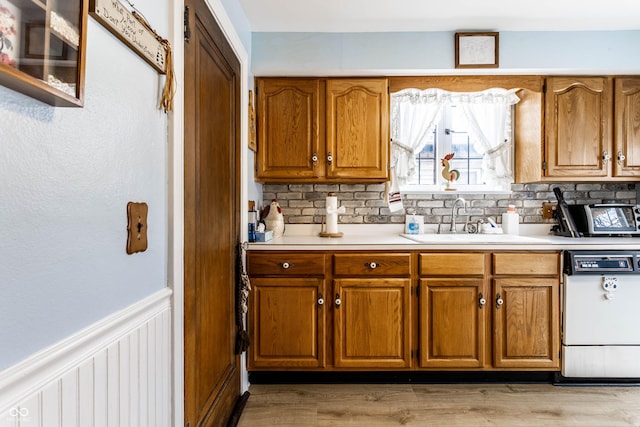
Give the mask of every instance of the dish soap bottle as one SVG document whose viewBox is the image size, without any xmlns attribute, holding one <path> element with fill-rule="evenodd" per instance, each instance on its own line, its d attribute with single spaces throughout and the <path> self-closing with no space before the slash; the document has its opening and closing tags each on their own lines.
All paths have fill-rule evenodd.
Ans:
<svg viewBox="0 0 640 427">
<path fill-rule="evenodd" d="M 515 235 L 519 235 L 519 215 L 516 211 L 514 205 L 508 205 L 507 211 L 502 214 L 502 225 L 503 233 L 508 234 Z"/>
</svg>

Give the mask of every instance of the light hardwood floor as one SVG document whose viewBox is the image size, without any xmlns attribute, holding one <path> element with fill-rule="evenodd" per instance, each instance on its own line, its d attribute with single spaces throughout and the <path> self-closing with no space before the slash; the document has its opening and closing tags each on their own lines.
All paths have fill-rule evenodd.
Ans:
<svg viewBox="0 0 640 427">
<path fill-rule="evenodd" d="M 311 385 L 288 384 L 284 385 L 252 385 L 249 390 L 251 394 L 237 427 L 286 426 L 304 427 L 343 426 L 347 427 L 410 426 L 527 426 L 594 426 L 603 427 L 626 426 L 640 426 L 640 386 L 557 386 L 546 384 L 401 384 L 382 385 L 362 384 L 333 384 Z"/>
</svg>

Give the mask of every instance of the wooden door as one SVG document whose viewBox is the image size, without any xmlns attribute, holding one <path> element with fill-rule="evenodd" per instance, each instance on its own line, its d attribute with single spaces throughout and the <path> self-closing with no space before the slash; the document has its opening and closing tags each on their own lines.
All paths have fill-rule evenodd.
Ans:
<svg viewBox="0 0 640 427">
<path fill-rule="evenodd" d="M 410 368 L 410 342 L 411 330 L 410 279 L 382 278 L 370 278 L 352 279 L 334 279 L 334 362 L 336 367 L 361 368 Z"/>
<path fill-rule="evenodd" d="M 186 6 L 190 7 L 191 37 L 185 44 L 185 216 L 184 243 L 185 281 L 184 297 L 185 369 L 185 426 L 225 426 L 240 393 L 240 375 L 239 356 L 234 352 L 236 331 L 234 319 L 236 268 L 235 252 L 239 238 L 240 194 L 239 148 L 240 144 L 240 64 L 203 0 L 186 0 Z"/>
<path fill-rule="evenodd" d="M 559 368 L 560 333 L 559 329 L 559 282 L 557 278 L 494 278 L 494 293 L 490 302 L 493 307 L 494 317 L 494 366 L 498 368 L 534 368 L 555 369 Z"/>
<path fill-rule="evenodd" d="M 325 322 L 326 313 L 324 295 L 324 279 L 316 278 L 252 278 L 253 291 L 249 321 L 251 326 L 252 336 L 249 359 L 249 368 L 321 368 L 325 366 L 325 349 L 326 345 Z"/>
<path fill-rule="evenodd" d="M 547 77 L 545 115 L 546 137 L 546 177 L 605 177 L 609 174 L 610 162 L 606 157 L 612 155 L 612 82 L 610 78 L 602 77 Z"/>
<path fill-rule="evenodd" d="M 389 107 L 388 80 L 384 78 L 372 78 L 368 79 L 327 79 L 326 98 L 327 142 L 327 178 L 387 180 L 389 175 L 388 167 L 390 146 L 389 127 Z"/>
<path fill-rule="evenodd" d="M 490 298 L 485 288 L 485 280 L 481 278 L 428 278 L 420 280 L 420 325 L 419 329 L 420 367 L 460 368 L 481 367 L 485 366 L 487 314 L 490 310 Z"/>
<path fill-rule="evenodd" d="M 633 177 L 637 179 L 640 175 L 640 77 L 621 77 L 615 79 L 615 108 L 614 112 L 615 132 L 615 144 L 613 152 L 614 172 L 614 176 L 625 177 Z"/>
<path fill-rule="evenodd" d="M 268 180 L 294 180 L 316 178 L 324 175 L 324 145 L 321 138 L 321 129 L 324 125 L 320 113 L 321 108 L 320 79 L 256 79 L 258 130 L 258 142 L 256 178 Z"/>
</svg>

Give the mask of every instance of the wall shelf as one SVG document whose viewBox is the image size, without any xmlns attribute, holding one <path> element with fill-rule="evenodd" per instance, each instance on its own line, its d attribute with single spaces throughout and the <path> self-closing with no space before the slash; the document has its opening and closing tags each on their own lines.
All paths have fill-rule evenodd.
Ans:
<svg viewBox="0 0 640 427">
<path fill-rule="evenodd" d="M 51 105 L 65 107 L 82 107 L 84 92 L 85 50 L 86 27 L 88 12 L 88 0 L 65 1 L 57 0 L 0 0 L 0 84 Z"/>
</svg>

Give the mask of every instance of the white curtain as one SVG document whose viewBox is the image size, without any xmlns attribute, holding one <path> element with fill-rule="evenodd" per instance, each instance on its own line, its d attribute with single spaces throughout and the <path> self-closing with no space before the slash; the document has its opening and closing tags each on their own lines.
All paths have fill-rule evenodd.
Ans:
<svg viewBox="0 0 640 427">
<path fill-rule="evenodd" d="M 454 104 L 462 106 L 470 124 L 469 131 L 476 150 L 483 154 L 483 178 L 486 183 L 508 189 L 513 180 L 511 148 L 511 114 L 512 106 L 520 100 L 515 94 L 519 89 L 490 89 L 485 91 L 465 93 L 459 92 L 450 92 L 438 89 L 419 90 L 415 89 L 406 89 L 391 95 L 391 180 L 388 184 L 385 196 L 391 212 L 402 210 L 402 205 L 399 187 L 407 182 L 408 178 L 416 172 L 416 154 L 420 152 L 426 144 L 432 142 L 434 128 L 439 120 L 444 104 Z"/>
<path fill-rule="evenodd" d="M 387 184 L 386 199 L 391 213 L 403 209 L 399 186 L 406 183 L 409 176 L 414 175 L 416 168 L 416 162 L 415 157 L 424 147 L 428 143 L 433 142 L 433 130 L 441 115 L 443 103 L 441 99 L 442 90 L 432 89 L 423 91 L 416 89 L 406 89 L 391 95 L 391 181 Z"/>
<path fill-rule="evenodd" d="M 483 155 L 482 169 L 484 182 L 494 188 L 508 189 L 513 181 L 513 172 L 512 167 L 513 163 L 512 118 L 512 106 L 519 102 L 519 98 L 515 94 L 519 89 L 491 89 L 485 91 L 463 95 L 458 103 L 464 111 L 470 126 L 469 131 L 475 150 Z"/>
</svg>

